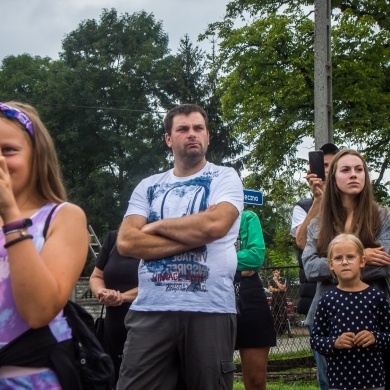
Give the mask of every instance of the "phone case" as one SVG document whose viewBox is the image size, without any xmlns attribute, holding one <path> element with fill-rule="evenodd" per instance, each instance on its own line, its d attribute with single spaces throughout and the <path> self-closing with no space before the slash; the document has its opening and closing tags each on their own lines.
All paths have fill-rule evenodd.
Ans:
<svg viewBox="0 0 390 390">
<path fill-rule="evenodd" d="M 310 170 L 311 172 L 316 174 L 317 176 L 323 180 L 325 180 L 325 176 L 324 159 L 323 153 L 320 149 L 315 151 L 310 151 L 309 154 L 309 164 Z"/>
</svg>

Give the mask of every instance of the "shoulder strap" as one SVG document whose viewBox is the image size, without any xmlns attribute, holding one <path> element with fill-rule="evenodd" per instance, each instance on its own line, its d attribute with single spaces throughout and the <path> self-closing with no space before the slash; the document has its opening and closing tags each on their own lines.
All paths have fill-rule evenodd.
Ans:
<svg viewBox="0 0 390 390">
<path fill-rule="evenodd" d="M 304 199 L 297 202 L 296 205 L 300 206 L 307 214 L 308 212 L 311 207 L 313 203 L 313 199 L 311 198 L 307 199 Z"/>
<path fill-rule="evenodd" d="M 47 230 L 48 231 L 50 224 L 52 216 L 54 212 L 59 205 L 60 204 L 57 204 L 53 206 L 48 215 L 45 221 L 43 232 L 43 237 L 46 241 Z"/>
</svg>

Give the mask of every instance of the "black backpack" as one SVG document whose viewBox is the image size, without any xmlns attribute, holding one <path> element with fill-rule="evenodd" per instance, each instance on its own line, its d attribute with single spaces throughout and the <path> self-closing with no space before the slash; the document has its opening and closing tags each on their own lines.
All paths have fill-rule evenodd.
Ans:
<svg viewBox="0 0 390 390">
<path fill-rule="evenodd" d="M 111 358 L 103 349 L 94 332 L 94 322 L 93 318 L 83 307 L 69 300 L 67 304 L 64 308 L 64 314 L 68 323 L 72 330 L 73 344 L 75 356 L 75 364 L 84 390 L 107 390 L 113 388 L 114 374 L 114 366 Z"/>
<path fill-rule="evenodd" d="M 30 329 L 25 332 L 0 349 L 0 366 L 9 365 L 38 368 L 47 366 L 55 372 L 63 390 L 111 390 L 113 386 L 114 369 L 111 357 L 104 352 L 102 347 L 90 327 L 93 322 L 92 316 L 76 303 L 69 301 L 64 308 L 64 314 L 72 331 L 72 339 L 61 342 L 57 342 L 48 325 L 37 329 Z"/>
</svg>

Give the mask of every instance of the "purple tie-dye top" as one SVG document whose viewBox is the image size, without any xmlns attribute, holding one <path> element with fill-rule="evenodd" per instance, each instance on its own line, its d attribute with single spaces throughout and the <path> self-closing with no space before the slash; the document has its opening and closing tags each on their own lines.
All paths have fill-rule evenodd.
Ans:
<svg viewBox="0 0 390 390">
<path fill-rule="evenodd" d="M 30 328 L 20 315 L 16 307 L 12 293 L 7 252 L 4 248 L 5 238 L 2 229 L 0 229 L 0 348 Z M 33 225 L 28 229 L 29 233 L 33 235 L 33 242 L 38 252 L 40 252 L 43 246 L 45 240 L 43 236 L 43 231 L 46 219 L 55 204 L 51 203 L 44 206 L 34 214 L 31 218 Z M 59 342 L 71 338 L 71 330 L 61 311 L 51 322 L 49 325 L 53 334 Z M 62 203 L 57 208 L 52 215 L 51 220 L 55 218 L 57 211 L 66 203 Z"/>
</svg>

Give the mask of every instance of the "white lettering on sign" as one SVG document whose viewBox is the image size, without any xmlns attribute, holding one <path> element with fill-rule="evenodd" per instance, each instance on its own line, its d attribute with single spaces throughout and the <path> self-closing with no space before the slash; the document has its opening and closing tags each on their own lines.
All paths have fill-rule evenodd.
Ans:
<svg viewBox="0 0 390 390">
<path fill-rule="evenodd" d="M 249 201 L 259 201 L 258 196 L 250 195 L 245 194 L 244 199 L 244 200 Z"/>
</svg>

